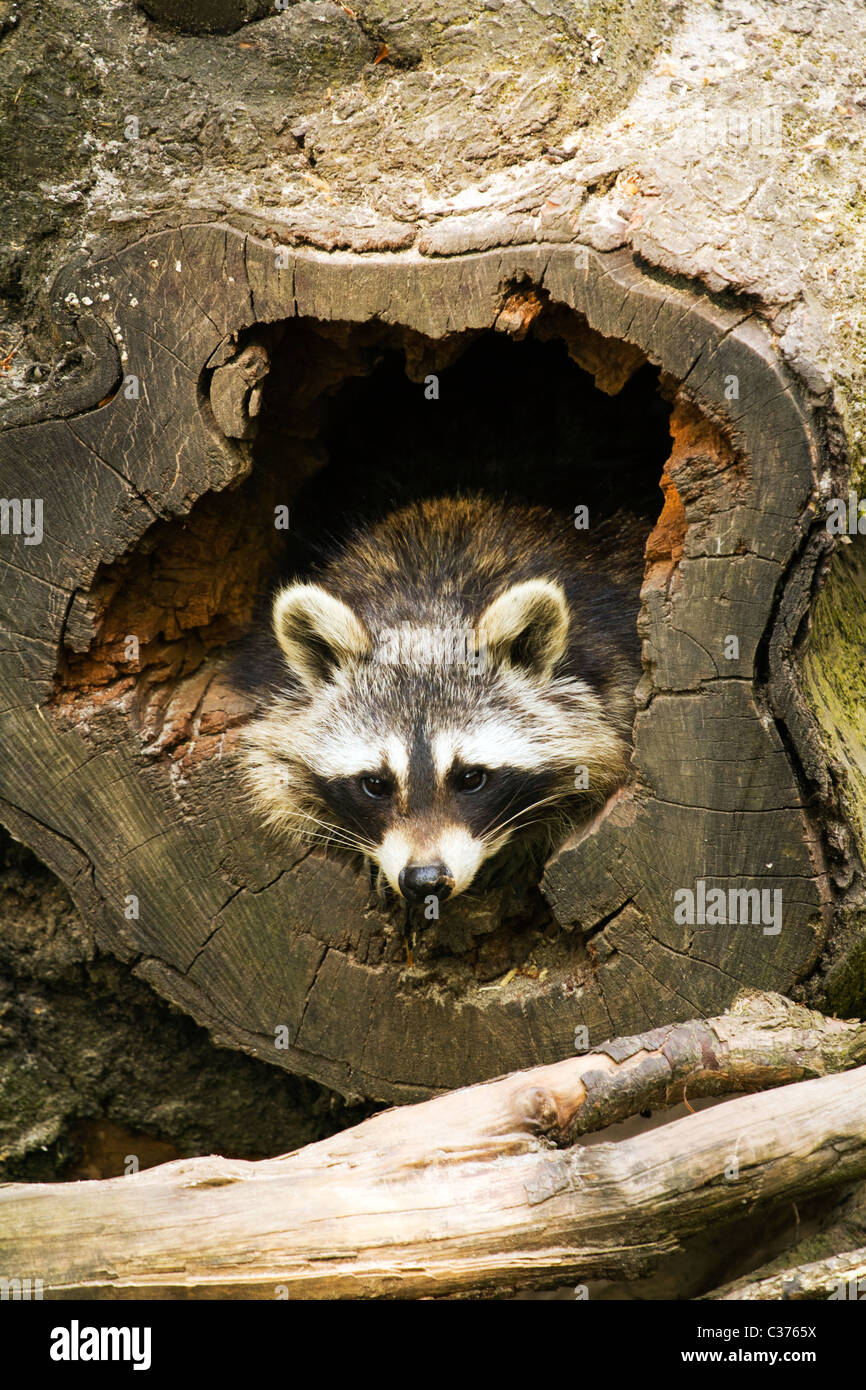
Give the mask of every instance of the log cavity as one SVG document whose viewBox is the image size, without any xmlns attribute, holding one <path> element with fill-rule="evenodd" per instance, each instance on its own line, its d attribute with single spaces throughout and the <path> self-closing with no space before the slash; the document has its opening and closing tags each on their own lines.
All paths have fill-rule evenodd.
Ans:
<svg viewBox="0 0 866 1390">
<path fill-rule="evenodd" d="M 415 497 L 471 490 L 552 508 L 567 520 L 586 506 L 600 565 L 616 569 L 626 543 L 646 551 L 645 586 L 667 589 L 674 583 L 686 528 L 675 464 L 687 455 L 692 484 L 727 471 L 733 459 L 716 428 L 676 395 L 676 383 L 660 374 L 635 346 L 599 336 L 580 316 L 524 284 L 510 288 L 493 328 L 433 339 L 375 320 L 360 325 L 303 318 L 258 326 L 235 339 L 201 374 L 201 406 L 216 431 L 256 399 L 248 429 L 241 418 L 231 446 L 243 456 L 242 480 L 229 490 L 204 495 L 183 518 L 158 519 L 135 548 L 112 564 L 100 566 L 89 591 L 76 593 L 67 618 L 54 700 L 57 712 L 79 723 L 122 718 L 136 730 L 141 753 L 155 765 L 167 765 L 175 788 L 189 781 L 201 761 L 230 750 L 235 732 L 255 706 L 236 673 L 253 664 L 274 584 L 307 571 L 322 549 L 348 528 Z M 481 909 L 460 900 L 425 937 L 427 953 L 462 953 L 487 934 L 495 961 L 516 966 L 515 942 L 530 922 L 543 930 L 551 916 L 533 884 L 527 884 Z M 217 372 L 244 354 L 254 368 L 232 397 L 214 388 Z"/>
</svg>

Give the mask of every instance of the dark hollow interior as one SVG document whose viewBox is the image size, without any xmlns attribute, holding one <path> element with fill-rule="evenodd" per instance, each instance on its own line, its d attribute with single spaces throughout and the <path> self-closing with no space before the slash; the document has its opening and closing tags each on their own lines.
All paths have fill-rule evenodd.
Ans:
<svg viewBox="0 0 866 1390">
<path fill-rule="evenodd" d="M 407 377 L 403 350 L 396 344 L 371 345 L 369 375 L 353 376 L 326 391 L 319 403 L 317 441 L 328 461 L 299 490 L 291 505 L 291 525 L 283 571 L 304 573 L 357 525 L 363 526 L 412 499 L 478 491 L 516 502 L 543 505 L 570 518 L 579 504 L 589 507 L 590 533 L 616 515 L 644 523 L 648 535 L 661 509 L 659 478 L 670 451 L 669 406 L 658 391 L 658 372 L 649 365 L 640 368 L 615 397 L 603 394 L 569 356 L 562 340 L 515 342 L 502 333 L 489 332 L 475 337 L 452 364 L 437 369 L 439 399 L 426 399 L 424 382 Z M 269 470 L 276 466 L 293 421 L 294 336 L 290 328 L 272 359 L 255 453 Z"/>
</svg>

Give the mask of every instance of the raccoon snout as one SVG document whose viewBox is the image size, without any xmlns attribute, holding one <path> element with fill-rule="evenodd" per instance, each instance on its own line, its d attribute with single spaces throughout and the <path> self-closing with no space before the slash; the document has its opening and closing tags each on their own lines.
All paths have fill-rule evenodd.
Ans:
<svg viewBox="0 0 866 1390">
<path fill-rule="evenodd" d="M 399 888 L 403 896 L 412 903 L 421 903 L 428 896 L 433 895 L 444 901 L 451 893 L 454 886 L 454 879 L 447 867 L 442 862 L 424 866 L 410 865 L 401 870 L 398 877 Z"/>
</svg>

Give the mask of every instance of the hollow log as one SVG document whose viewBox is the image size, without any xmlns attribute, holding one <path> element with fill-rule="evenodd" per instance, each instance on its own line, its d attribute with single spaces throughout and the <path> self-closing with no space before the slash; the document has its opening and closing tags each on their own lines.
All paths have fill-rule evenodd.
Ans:
<svg viewBox="0 0 866 1390">
<path fill-rule="evenodd" d="M 612 1041 L 595 1054 L 502 1078 L 429 1101 L 380 1113 L 353 1129 L 278 1159 L 252 1163 L 213 1158 L 174 1162 L 123 1178 L 68 1184 L 21 1184 L 0 1186 L 0 1267 L 41 1279 L 45 1298 L 230 1297 L 254 1298 L 417 1297 L 490 1292 L 600 1277 L 639 1276 L 676 1251 L 684 1238 L 744 1215 L 756 1218 L 784 1200 L 802 1199 L 866 1176 L 866 1026 L 829 1020 L 774 996 L 743 995 L 729 1014 Z M 726 1096 L 737 1090 L 750 1093 L 618 1143 L 582 1144 L 579 1139 L 650 1106 L 664 1109 L 687 1096 Z"/>
<path fill-rule="evenodd" d="M 575 1045 L 722 1010 L 745 984 L 862 1012 L 864 773 L 862 536 L 828 532 L 826 507 L 860 478 L 863 345 L 843 323 L 861 245 L 854 183 L 863 164 L 857 58 L 844 4 L 831 2 L 794 27 L 775 13 L 745 20 L 700 4 L 638 7 L 627 25 L 591 3 L 580 27 L 566 5 L 517 24 L 509 7 L 470 6 L 460 43 L 430 5 L 295 6 L 275 15 L 247 6 L 231 34 L 223 6 L 122 5 L 96 17 L 71 0 L 39 22 L 69 35 L 59 56 L 26 17 L 4 36 L 20 234 L 4 252 L 7 282 L 18 286 L 0 461 L 2 601 L 0 818 L 62 877 L 106 950 L 227 1044 L 351 1095 L 403 1102 L 570 1055 Z M 489 386 L 504 353 L 559 353 L 593 428 L 613 399 L 649 441 L 634 459 L 559 458 L 554 469 L 564 526 L 602 471 L 601 534 L 654 469 L 655 514 L 647 515 L 639 623 L 643 647 L 630 782 L 595 822 L 552 855 L 540 884 L 450 906 L 406 951 L 395 912 L 371 898 L 364 868 L 327 851 L 290 851 L 258 824 L 241 792 L 234 749 L 251 708 L 231 675 L 274 577 L 294 558 L 292 520 L 324 534 L 352 470 L 345 419 L 363 421 L 360 486 L 385 486 L 373 457 L 388 432 L 387 386 L 375 387 L 382 360 L 395 353 L 419 404 L 427 380 L 486 383 L 473 408 L 492 424 L 502 406 Z M 836 104 L 810 110 L 814 62 L 843 46 Z M 36 120 L 38 83 L 19 101 L 16 71 L 29 63 L 59 111 L 50 142 Z M 72 58 L 92 77 L 101 59 L 98 100 L 85 80 L 82 110 L 67 111 L 60 76 Z M 670 428 L 666 456 L 652 452 L 648 391 L 664 403 Z M 75 136 L 98 101 L 104 149 L 79 149 Z M 488 60 L 503 42 L 515 89 L 500 88 Z M 35 174 L 48 224 L 39 246 L 28 190 Z M 421 428 L 406 436 L 401 477 L 413 474 Z M 767 117 L 735 143 L 732 118 Z M 523 477 L 539 470 L 549 414 Z"/>
<path fill-rule="evenodd" d="M 155 235 L 93 269 L 87 298 L 110 293 L 145 396 L 121 389 L 95 412 L 11 431 L 9 460 L 18 494 L 44 493 L 52 545 L 20 546 L 12 582 L 15 646 L 7 658 L 4 794 L 6 821 L 64 876 L 83 911 L 98 919 L 98 941 L 224 1040 L 350 1092 L 402 1100 L 568 1053 L 579 1025 L 595 1036 L 724 1004 L 742 983 L 786 990 L 816 966 L 832 922 L 833 896 L 826 856 L 790 731 L 812 730 L 790 657 L 828 536 L 814 527 L 817 437 L 813 421 L 752 318 L 650 280 L 626 254 L 535 248 L 406 269 L 383 259 L 363 275 L 345 259 L 294 253 L 287 271 L 276 269 L 271 248 L 224 226 Z M 499 990 L 486 989 L 466 958 L 477 940 L 469 921 L 462 951 L 414 973 L 358 870 L 320 854 L 293 854 L 268 838 L 245 804 L 232 748 L 247 711 L 226 674 L 232 640 L 244 636 L 272 561 L 274 497 L 293 505 L 292 478 L 258 483 L 248 452 L 210 424 L 201 375 L 224 341 L 283 315 L 326 322 L 336 304 L 345 323 L 385 318 L 431 340 L 491 325 L 499 313 L 502 285 L 527 279 L 604 339 L 624 338 L 689 390 L 674 406 L 675 449 L 665 467 L 681 534 L 662 523 L 650 538 L 642 615 L 646 674 L 635 725 L 634 782 L 589 831 L 554 857 L 542 883 L 549 925 L 534 941 L 533 968 Z M 775 921 L 675 921 L 675 892 L 755 889 L 783 906 Z M 734 419 L 724 395 L 731 376 L 740 384 Z M 46 474 L 44 460 L 62 453 L 67 467 Z M 89 492 L 88 527 L 82 530 L 82 490 Z M 725 661 L 732 634 L 740 654 Z"/>
</svg>

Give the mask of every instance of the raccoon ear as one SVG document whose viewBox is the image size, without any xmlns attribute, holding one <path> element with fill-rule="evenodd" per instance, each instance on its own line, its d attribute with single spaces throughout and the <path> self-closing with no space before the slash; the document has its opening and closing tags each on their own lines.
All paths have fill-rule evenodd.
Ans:
<svg viewBox="0 0 866 1390">
<path fill-rule="evenodd" d="M 365 657 L 372 650 L 372 640 L 364 624 L 346 604 L 318 585 L 298 583 L 283 588 L 276 596 L 273 607 L 273 626 L 276 637 L 291 670 L 308 689 L 314 689 L 329 678 L 333 671 L 350 660 Z"/>
<path fill-rule="evenodd" d="M 502 663 L 545 678 L 549 676 L 565 650 L 569 620 L 568 610 L 564 593 L 560 585 L 550 580 L 534 579 L 513 585 L 492 601 L 482 615 L 478 625 L 479 636 L 486 644 L 488 658 L 492 664 Z"/>
</svg>

